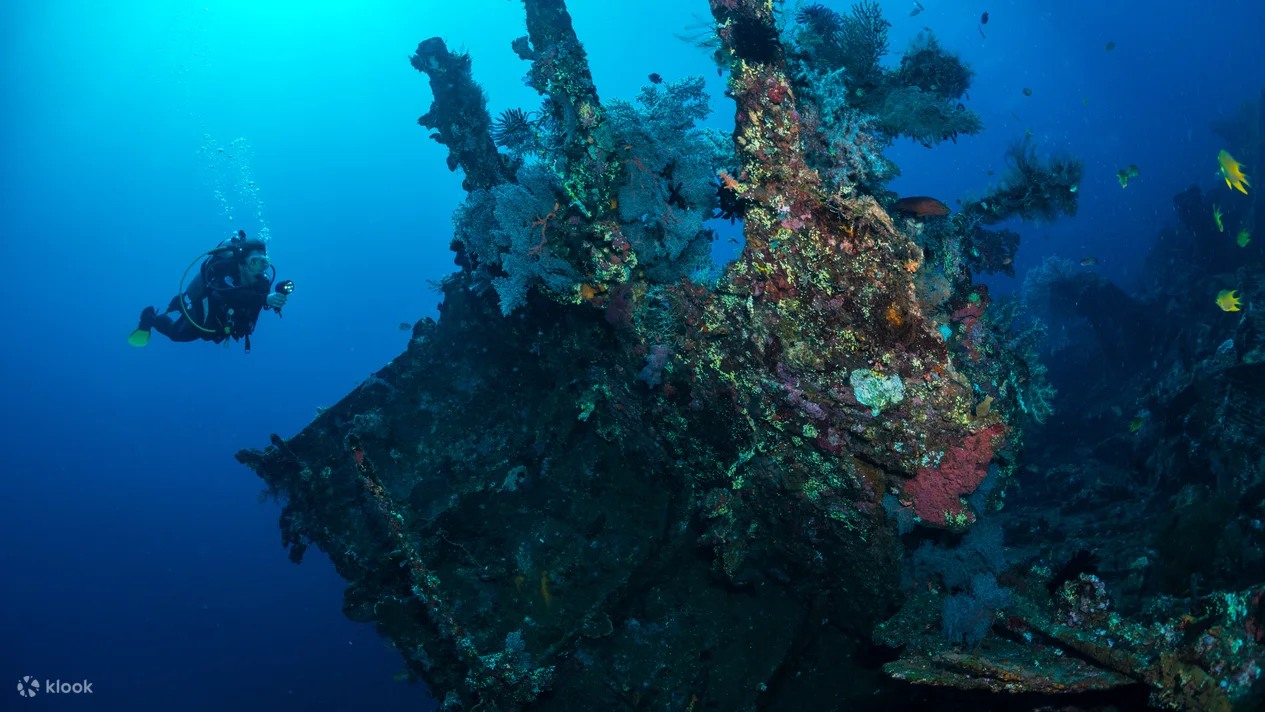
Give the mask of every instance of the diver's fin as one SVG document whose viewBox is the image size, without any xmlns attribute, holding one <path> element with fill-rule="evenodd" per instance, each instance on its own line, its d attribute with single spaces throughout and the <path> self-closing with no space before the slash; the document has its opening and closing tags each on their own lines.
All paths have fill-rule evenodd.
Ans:
<svg viewBox="0 0 1265 712">
<path fill-rule="evenodd" d="M 140 316 L 137 328 L 128 336 L 128 343 L 134 347 L 144 347 L 149 343 L 150 337 L 150 331 L 157 314 L 156 309 L 151 306 L 145 308 L 142 312 Z"/>
</svg>

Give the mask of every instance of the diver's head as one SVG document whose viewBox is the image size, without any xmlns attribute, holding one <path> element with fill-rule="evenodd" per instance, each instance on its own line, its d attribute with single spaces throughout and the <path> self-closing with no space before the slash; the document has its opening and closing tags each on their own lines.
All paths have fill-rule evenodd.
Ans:
<svg viewBox="0 0 1265 712">
<path fill-rule="evenodd" d="M 246 238 L 244 232 L 230 241 L 230 246 L 236 255 L 244 260 L 246 255 L 252 251 L 267 252 L 267 245 L 264 240 L 257 238 Z"/>
<path fill-rule="evenodd" d="M 244 253 L 242 259 L 242 268 L 244 277 L 248 280 L 253 280 L 266 272 L 270 265 L 270 261 L 261 242 L 260 246 L 248 248 Z"/>
<path fill-rule="evenodd" d="M 248 238 L 245 230 L 238 230 L 237 234 L 229 240 L 229 246 L 232 250 L 232 253 L 240 264 L 243 276 L 248 281 L 252 281 L 265 272 L 271 264 L 267 254 L 267 243 L 259 238 Z"/>
<path fill-rule="evenodd" d="M 243 263 L 250 253 L 257 251 L 266 255 L 267 249 L 267 244 L 264 240 L 257 238 L 248 238 L 244 230 L 239 230 L 235 235 L 220 244 L 208 253 L 222 257 L 229 257 Z"/>
</svg>

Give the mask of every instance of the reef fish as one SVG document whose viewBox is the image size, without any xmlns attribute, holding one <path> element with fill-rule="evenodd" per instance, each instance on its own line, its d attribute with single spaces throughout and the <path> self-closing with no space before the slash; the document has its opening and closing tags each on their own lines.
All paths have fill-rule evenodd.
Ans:
<svg viewBox="0 0 1265 712">
<path fill-rule="evenodd" d="M 1251 239 L 1250 231 L 1244 228 L 1239 231 L 1236 237 L 1236 244 L 1240 247 L 1245 247 L 1250 243 Z"/>
<path fill-rule="evenodd" d="M 1251 185 L 1242 170 L 1242 165 L 1233 158 L 1224 148 L 1218 153 L 1219 173 L 1224 179 L 1228 187 L 1239 190 L 1242 194 L 1247 194 L 1247 188 Z"/>
<path fill-rule="evenodd" d="M 1212 207 L 1213 216 L 1215 224 L 1219 232 L 1224 232 L 1223 215 L 1218 205 L 1214 204 Z"/>
<path fill-rule="evenodd" d="M 939 200 L 925 196 L 912 196 L 898 200 L 890 206 L 893 210 L 921 217 L 948 215 L 950 211 L 949 207 Z"/>
<path fill-rule="evenodd" d="M 1137 177 L 1139 174 L 1139 170 L 1136 165 L 1131 164 L 1117 172 L 1116 176 L 1122 187 L 1126 189 L 1130 179 Z"/>
<path fill-rule="evenodd" d="M 1236 295 L 1237 290 L 1221 290 L 1216 297 L 1216 302 L 1219 308 L 1227 312 L 1238 312 L 1242 302 Z"/>
</svg>

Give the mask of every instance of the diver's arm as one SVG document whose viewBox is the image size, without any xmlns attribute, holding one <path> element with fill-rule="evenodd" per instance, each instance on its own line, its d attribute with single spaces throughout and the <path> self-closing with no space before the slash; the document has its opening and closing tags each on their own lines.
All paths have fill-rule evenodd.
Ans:
<svg viewBox="0 0 1265 712">
<path fill-rule="evenodd" d="M 219 298 L 225 305 L 234 309 L 262 308 L 266 305 L 267 295 L 254 290 L 248 286 L 238 288 L 228 288 L 216 290 Z"/>
<path fill-rule="evenodd" d="M 267 295 L 265 309 L 273 309 L 278 311 L 285 305 L 289 295 L 279 291 L 275 291 Z"/>
<path fill-rule="evenodd" d="M 267 282 L 242 285 L 233 285 L 239 277 L 240 265 L 232 259 L 211 260 L 203 271 L 205 290 L 213 299 L 229 308 L 239 310 L 262 307 L 266 302 L 268 287 Z"/>
</svg>

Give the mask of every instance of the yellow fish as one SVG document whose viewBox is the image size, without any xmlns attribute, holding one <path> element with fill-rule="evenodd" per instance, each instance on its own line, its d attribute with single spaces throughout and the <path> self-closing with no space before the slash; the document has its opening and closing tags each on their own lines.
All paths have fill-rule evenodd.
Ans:
<svg viewBox="0 0 1265 712">
<path fill-rule="evenodd" d="M 1122 187 L 1126 189 L 1130 179 L 1137 177 L 1139 174 L 1139 168 L 1135 165 L 1131 164 L 1117 172 L 1116 176 Z"/>
<path fill-rule="evenodd" d="M 1238 311 L 1242 301 L 1234 295 L 1238 290 L 1221 290 L 1216 297 L 1216 303 L 1223 311 L 1230 312 Z"/>
<path fill-rule="evenodd" d="M 1236 240 L 1237 245 L 1241 247 L 1246 247 L 1251 241 L 1250 232 L 1246 229 L 1241 229 L 1238 233 Z"/>
<path fill-rule="evenodd" d="M 1214 220 L 1219 232 L 1224 232 L 1224 227 L 1222 218 L 1223 216 L 1219 207 L 1215 203 L 1213 206 L 1213 214 Z"/>
<path fill-rule="evenodd" d="M 547 610 L 551 607 L 552 599 L 552 594 L 549 585 L 549 576 L 547 571 L 542 570 L 540 578 L 539 592 Z"/>
<path fill-rule="evenodd" d="M 1242 165 L 1235 160 L 1224 148 L 1219 153 L 1217 158 L 1220 165 L 1219 171 L 1229 188 L 1236 189 L 1244 194 L 1248 192 L 1246 188 L 1251 186 L 1247 177 L 1242 170 Z"/>
<path fill-rule="evenodd" d="M 1139 432 L 1143 427 L 1145 423 L 1145 418 L 1139 416 L 1132 419 L 1129 424 L 1129 432 L 1135 434 Z"/>
</svg>

